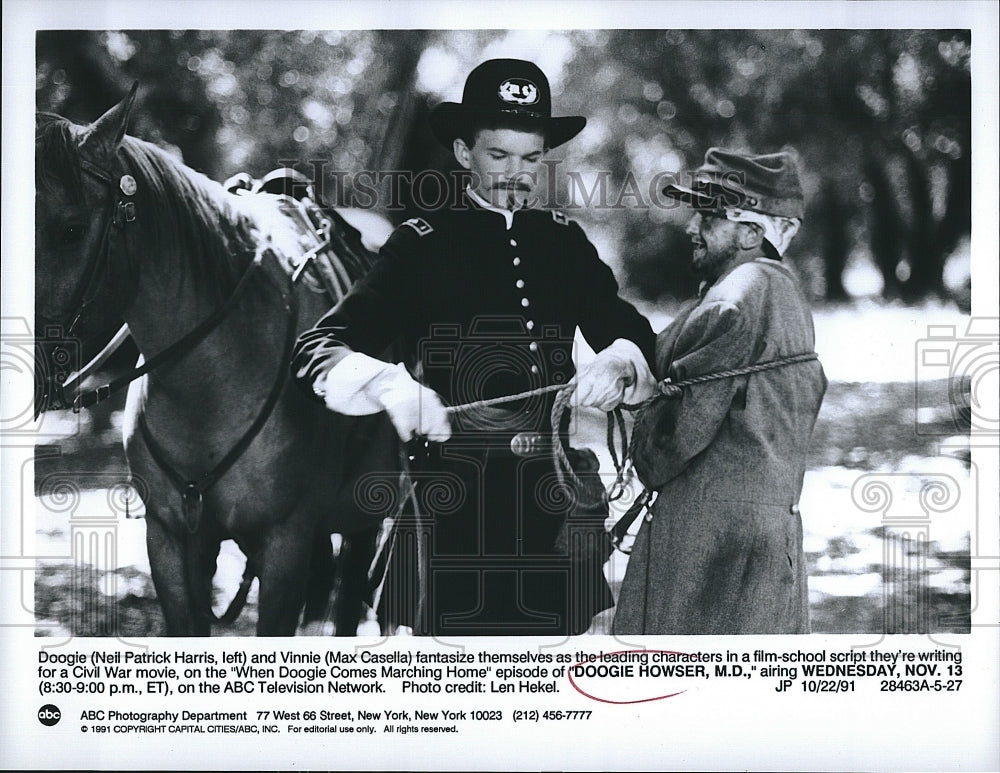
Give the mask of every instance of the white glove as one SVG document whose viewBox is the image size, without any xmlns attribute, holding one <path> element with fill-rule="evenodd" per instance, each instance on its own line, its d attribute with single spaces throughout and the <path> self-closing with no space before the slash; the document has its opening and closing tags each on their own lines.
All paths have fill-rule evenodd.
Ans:
<svg viewBox="0 0 1000 773">
<path fill-rule="evenodd" d="M 444 442 L 451 437 L 451 428 L 447 412 L 437 394 L 413 379 L 402 364 L 393 365 L 357 352 L 351 352 L 315 383 L 316 391 L 323 394 L 327 408 L 348 415 L 364 415 L 386 411 L 403 442 L 411 440 L 415 434 L 425 436 L 431 441 Z"/>
<path fill-rule="evenodd" d="M 623 402 L 636 403 L 651 395 L 655 387 L 655 381 L 641 352 L 635 343 L 626 339 L 617 339 L 604 349 L 589 363 L 581 368 L 577 374 L 575 395 L 579 406 L 596 408 L 603 411 L 611 411 Z"/>
</svg>

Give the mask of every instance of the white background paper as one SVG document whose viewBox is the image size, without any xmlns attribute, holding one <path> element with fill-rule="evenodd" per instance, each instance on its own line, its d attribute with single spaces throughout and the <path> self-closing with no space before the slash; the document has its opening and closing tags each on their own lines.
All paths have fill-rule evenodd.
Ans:
<svg viewBox="0 0 1000 773">
<path fill-rule="evenodd" d="M 38 639 L 33 636 L 31 473 L 32 439 L 6 436 L 2 444 L 2 522 L 0 536 L 0 765 L 13 768 L 289 768 L 516 768 L 996 770 L 1000 764 L 998 694 L 1000 568 L 997 545 L 997 437 L 974 449 L 973 459 L 980 471 L 981 551 L 973 554 L 974 609 L 972 634 L 935 637 L 945 644 L 959 644 L 971 669 L 966 675 L 968 688 L 956 695 L 866 694 L 803 697 L 715 687 L 693 690 L 683 699 L 601 709 L 600 721 L 581 725 L 504 725 L 501 733 L 485 724 L 456 737 L 370 738 L 346 744 L 327 738 L 281 735 L 262 740 L 231 737 L 104 737 L 105 744 L 81 739 L 78 721 L 66 721 L 51 730 L 38 723 L 37 670 Z M 936 28 L 972 28 L 973 127 L 974 131 L 973 316 L 997 317 L 997 296 L 997 16 L 995 3 L 933 2 L 827 3 L 597 2 L 593 3 L 373 2 L 93 2 L 9 0 L 3 5 L 3 143 L 2 316 L 31 320 L 33 187 L 34 35 L 37 29 L 196 28 L 376 29 L 381 28 L 669 28 Z M 871 636 L 825 636 L 801 644 L 774 636 L 753 640 L 635 638 L 650 648 L 683 650 L 842 649 L 871 642 Z M 7 405 L 30 404 L 31 380 L 4 372 L 1 397 Z M 274 643 L 212 640 L 178 645 L 200 651 L 240 648 L 266 652 Z M 892 642 L 891 649 L 933 647 L 933 643 L 911 635 Z M 479 640 L 476 648 L 526 648 L 529 644 Z M 589 639 L 587 648 L 625 649 L 621 641 Z M 214 708 L 238 707 L 243 701 L 231 697 L 203 701 Z M 525 702 L 521 696 L 488 703 L 511 711 Z M 83 650 L 106 645 L 93 640 L 71 644 Z M 309 649 L 307 641 L 281 644 L 282 649 Z M 156 700 L 135 701 L 135 709 L 152 710 Z"/>
</svg>

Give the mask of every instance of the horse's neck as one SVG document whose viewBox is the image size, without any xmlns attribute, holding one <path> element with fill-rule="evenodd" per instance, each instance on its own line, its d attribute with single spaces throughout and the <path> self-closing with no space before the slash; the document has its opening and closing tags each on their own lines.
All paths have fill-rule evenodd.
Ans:
<svg viewBox="0 0 1000 773">
<path fill-rule="evenodd" d="M 209 405 L 221 400 L 240 400 L 240 388 L 255 400 L 254 394 L 275 378 L 275 368 L 280 368 L 281 351 L 288 332 L 287 300 L 282 287 L 288 280 L 274 262 L 264 259 L 241 290 L 237 291 L 240 276 L 254 260 L 252 251 L 241 256 L 243 267 L 237 266 L 231 285 L 220 292 L 211 275 L 177 247 L 158 251 L 151 249 L 144 255 L 134 299 L 124 316 L 146 361 L 169 349 L 226 304 L 238 293 L 218 325 L 190 350 L 151 373 L 148 384 L 151 392 L 162 391 L 181 403 L 189 399 Z"/>
</svg>

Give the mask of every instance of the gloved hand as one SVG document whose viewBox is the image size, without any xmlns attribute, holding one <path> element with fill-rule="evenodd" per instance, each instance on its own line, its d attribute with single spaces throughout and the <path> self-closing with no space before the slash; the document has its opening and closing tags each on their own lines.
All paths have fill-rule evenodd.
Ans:
<svg viewBox="0 0 1000 773">
<path fill-rule="evenodd" d="M 400 363 L 391 375 L 372 384 L 370 391 L 386 410 L 401 439 L 405 442 L 417 435 L 425 436 L 430 440 L 440 442 L 447 441 L 451 435 L 451 427 L 447 413 L 440 399 L 436 393 L 413 379 Z"/>
<path fill-rule="evenodd" d="M 655 382 L 643 355 L 634 342 L 626 339 L 618 339 L 597 354 L 593 360 L 578 371 L 576 378 L 576 399 L 579 406 L 596 408 L 603 411 L 611 411 L 623 402 L 634 403 L 645 399 L 653 393 Z"/>
<path fill-rule="evenodd" d="M 451 437 L 451 428 L 447 412 L 436 393 L 413 379 L 402 364 L 393 365 L 357 352 L 352 352 L 339 362 L 315 384 L 316 391 L 322 394 L 328 409 L 349 415 L 363 415 L 386 411 L 401 439 L 405 442 L 417 435 L 422 435 L 433 441 L 444 442 Z"/>
</svg>

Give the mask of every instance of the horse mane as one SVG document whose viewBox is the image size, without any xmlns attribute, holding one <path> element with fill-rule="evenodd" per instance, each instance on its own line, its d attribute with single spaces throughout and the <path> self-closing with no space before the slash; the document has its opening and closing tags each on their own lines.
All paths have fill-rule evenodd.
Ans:
<svg viewBox="0 0 1000 773">
<path fill-rule="evenodd" d="M 37 113 L 36 118 L 36 129 L 35 138 L 37 159 L 44 159 L 46 163 L 36 163 L 36 190 L 40 192 L 49 192 L 62 188 L 66 188 L 75 199 L 82 199 L 83 193 L 81 170 L 78 156 L 74 149 L 74 140 L 78 127 L 60 116 L 50 113 Z"/>
<path fill-rule="evenodd" d="M 287 229 L 288 225 L 278 225 L 284 220 L 276 210 L 269 216 L 258 207 L 237 206 L 235 200 L 217 183 L 184 165 L 151 143 L 125 135 L 118 153 L 125 169 L 137 180 L 137 191 L 133 197 L 136 204 L 137 220 L 144 224 L 143 239 L 161 249 L 172 249 L 189 262 L 189 270 L 204 280 L 218 301 L 227 296 L 257 250 L 262 234 Z M 46 162 L 36 165 L 36 184 L 39 190 L 51 189 L 52 185 L 63 185 L 81 200 L 83 191 L 79 147 L 84 128 L 56 115 L 39 113 L 36 119 L 36 150 Z M 259 221 L 265 217 L 271 221 L 262 227 Z M 137 265 L 129 270 L 140 270 Z"/>
</svg>

